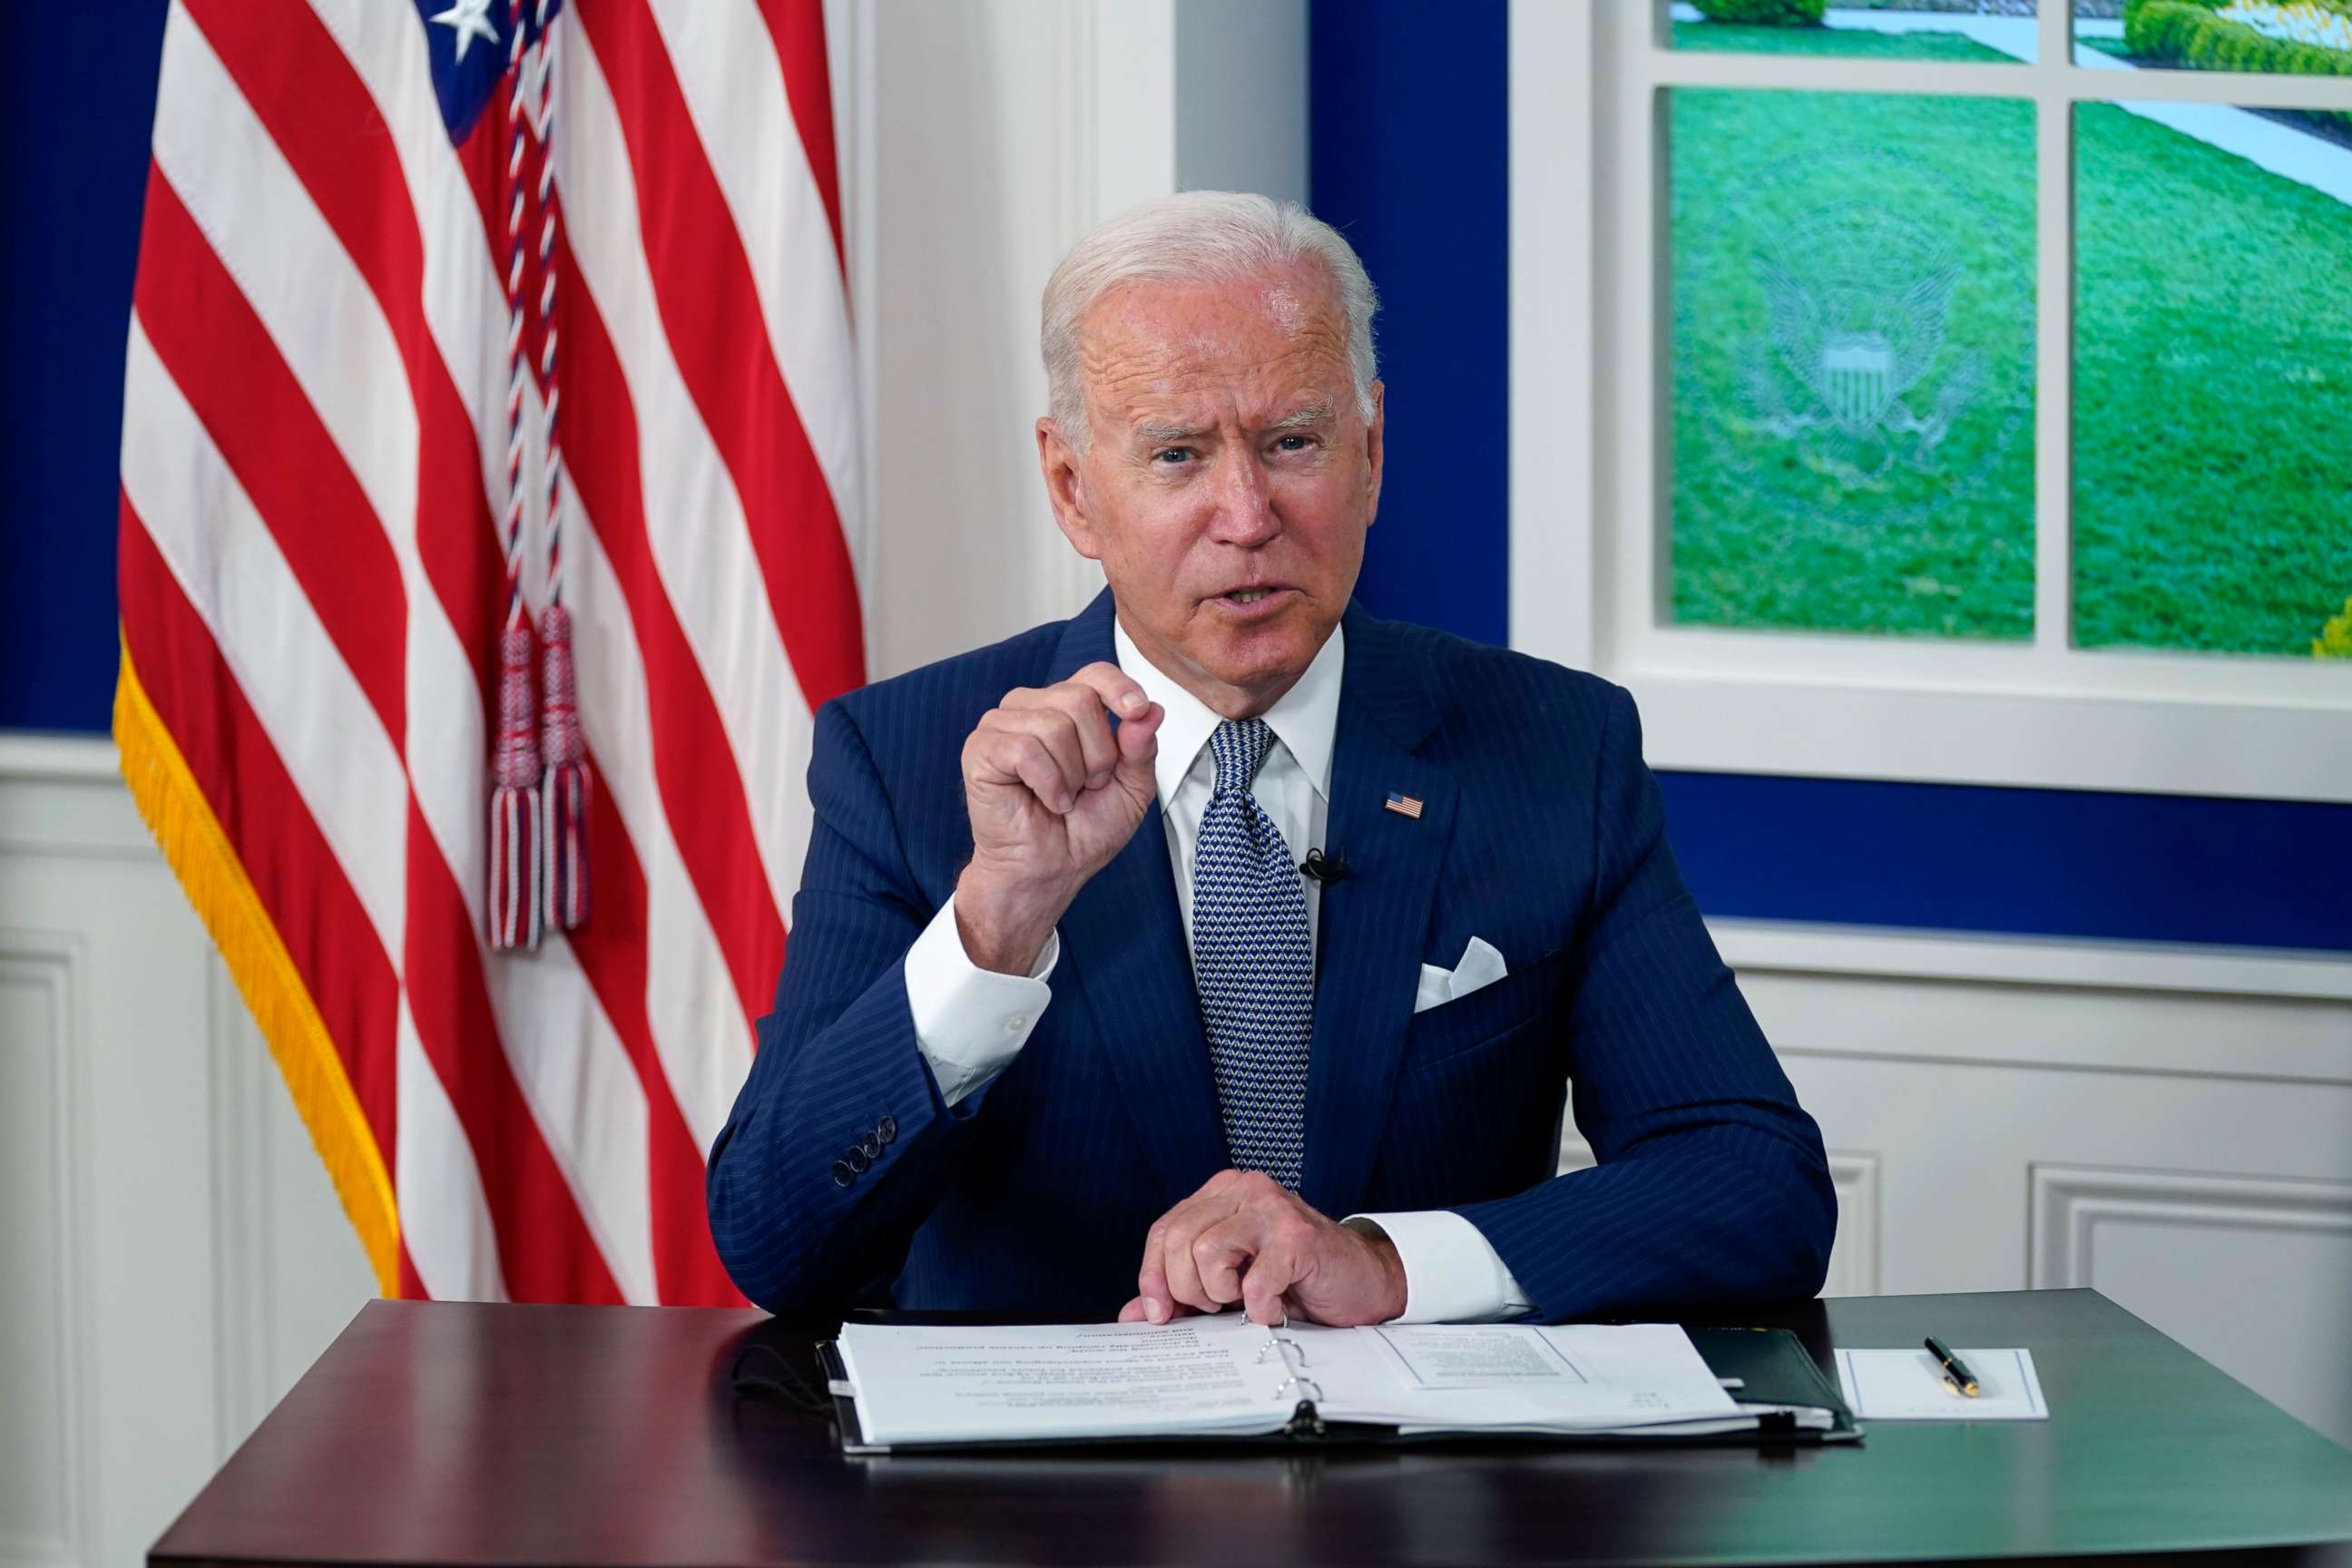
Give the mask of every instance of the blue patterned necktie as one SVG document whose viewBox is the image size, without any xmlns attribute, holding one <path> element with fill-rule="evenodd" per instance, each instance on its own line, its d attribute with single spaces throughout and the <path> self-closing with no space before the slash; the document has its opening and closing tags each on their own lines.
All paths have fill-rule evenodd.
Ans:
<svg viewBox="0 0 2352 1568">
<path fill-rule="evenodd" d="M 1216 770 L 1213 793 L 1200 824 L 1193 859 L 1192 939 L 1195 977 L 1229 1152 L 1235 1168 L 1261 1170 L 1294 1192 L 1299 1184 L 1303 1158 L 1304 1115 L 1312 1018 L 1312 959 L 1304 885 L 1296 857 L 1249 788 L 1272 743 L 1271 731 L 1263 719 L 1223 721 L 1210 739 Z"/>
</svg>

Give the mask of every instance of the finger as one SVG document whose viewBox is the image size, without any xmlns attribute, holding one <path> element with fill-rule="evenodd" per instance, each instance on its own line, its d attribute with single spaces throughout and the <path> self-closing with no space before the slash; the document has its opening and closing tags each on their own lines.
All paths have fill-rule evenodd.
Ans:
<svg viewBox="0 0 2352 1568">
<path fill-rule="evenodd" d="M 1166 716 L 1166 710 L 1157 703 L 1148 704 L 1142 714 L 1122 721 L 1115 737 L 1120 765 L 1128 766 L 1139 763 L 1148 772 L 1156 756 L 1158 732 Z"/>
<path fill-rule="evenodd" d="M 976 750 L 982 764 L 982 776 L 1002 783 L 1017 783 L 1029 790 L 1049 811 L 1065 814 L 1074 805 L 1084 778 L 1073 741 L 1067 766 L 1055 753 L 1048 736 L 1040 733 L 1020 715 L 991 715 Z"/>
<path fill-rule="evenodd" d="M 1280 1327 L 1290 1315 L 1287 1293 L 1299 1280 L 1301 1260 L 1297 1251 L 1283 1237 L 1268 1237 L 1243 1276 L 1241 1299 L 1245 1314 L 1254 1321 L 1270 1327 Z"/>
<path fill-rule="evenodd" d="M 1204 1312 L 1215 1312 L 1223 1304 L 1208 1293 L 1202 1281 L 1192 1246 L 1201 1227 L 1198 1224 L 1181 1221 L 1169 1224 L 1162 1233 L 1160 1242 L 1161 1261 L 1170 1299 L 1178 1305 L 1192 1307 Z"/>
<path fill-rule="evenodd" d="M 1139 1277 L 1139 1293 L 1148 1305 L 1159 1307 L 1166 1316 L 1174 1316 L 1186 1303 L 1174 1292 L 1169 1273 L 1171 1237 L 1180 1232 L 1186 1245 L 1197 1232 L 1231 1215 L 1236 1208 L 1236 1194 L 1248 1190 L 1247 1173 L 1230 1168 L 1217 1173 L 1154 1223 L 1147 1234 Z"/>
<path fill-rule="evenodd" d="M 1147 1321 L 1156 1323 L 1165 1322 L 1174 1315 L 1176 1303 L 1168 1285 L 1161 1248 L 1166 1221 L 1164 1217 L 1148 1231 L 1138 1277 L 1138 1300 L 1142 1304 Z"/>
<path fill-rule="evenodd" d="M 1244 1276 L 1255 1271 L 1262 1230 L 1259 1215 L 1245 1210 L 1201 1232 L 1191 1244 L 1191 1255 L 1204 1294 L 1221 1309 L 1244 1299 Z"/>
<path fill-rule="evenodd" d="M 1120 756 L 1113 776 L 1121 789 L 1135 802 L 1147 808 L 1157 794 L 1156 763 L 1158 748 L 1157 734 L 1166 716 L 1164 708 L 1153 703 L 1142 717 L 1121 723 L 1116 738 Z"/>
<path fill-rule="evenodd" d="M 1070 682 L 1087 687 L 1095 692 L 1106 708 L 1124 720 L 1140 717 L 1150 705 L 1150 700 L 1139 685 L 1115 664 L 1108 661 L 1097 661 L 1076 671 L 1070 678 Z"/>
<path fill-rule="evenodd" d="M 1082 751 L 1088 787 L 1098 787 L 1108 779 L 1122 756 L 1110 725 L 1109 715 L 1099 695 L 1090 688 L 1073 682 L 1065 682 L 1041 691 L 1023 690 L 1009 694 L 1003 705 L 1007 710 L 1056 713 L 1067 718 Z"/>
<path fill-rule="evenodd" d="M 1121 1310 L 1118 1319 L 1120 1322 L 1150 1322 L 1156 1325 L 1177 1317 L 1197 1315 L 1193 1309 L 1179 1305 L 1166 1310 L 1166 1317 L 1157 1318 L 1150 1317 L 1151 1304 L 1145 1297 L 1139 1296 L 1130 1300 Z"/>
<path fill-rule="evenodd" d="M 1003 714 L 999 725 L 1007 731 L 1033 735 L 1047 748 L 1062 775 L 1075 794 L 1091 784 L 1091 766 L 1078 725 L 1057 707 L 1044 707 L 1022 712 Z"/>
</svg>

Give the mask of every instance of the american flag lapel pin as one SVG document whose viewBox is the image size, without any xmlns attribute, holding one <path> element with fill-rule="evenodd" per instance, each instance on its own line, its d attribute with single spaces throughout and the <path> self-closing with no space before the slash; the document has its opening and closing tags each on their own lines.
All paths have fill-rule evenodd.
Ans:
<svg viewBox="0 0 2352 1568">
<path fill-rule="evenodd" d="M 1385 808 L 1412 819 L 1419 819 L 1423 813 L 1423 802 L 1418 797 L 1391 790 L 1386 796 Z"/>
</svg>

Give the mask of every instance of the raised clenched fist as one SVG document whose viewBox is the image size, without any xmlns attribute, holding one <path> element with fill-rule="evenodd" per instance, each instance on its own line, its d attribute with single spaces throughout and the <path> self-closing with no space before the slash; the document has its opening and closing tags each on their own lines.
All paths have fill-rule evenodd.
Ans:
<svg viewBox="0 0 2352 1568">
<path fill-rule="evenodd" d="M 1088 879 L 1124 847 L 1155 802 L 1156 735 L 1165 712 L 1113 663 L 1097 661 L 1048 689 L 1016 689 L 982 717 L 963 747 L 961 765 L 974 850 L 956 889 L 957 922 L 967 953 L 982 968 L 1021 974 L 1033 965 L 1059 918 Z"/>
</svg>

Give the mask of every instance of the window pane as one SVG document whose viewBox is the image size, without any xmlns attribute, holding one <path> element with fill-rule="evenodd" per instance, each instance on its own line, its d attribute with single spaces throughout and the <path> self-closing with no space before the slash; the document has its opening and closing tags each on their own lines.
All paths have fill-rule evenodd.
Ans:
<svg viewBox="0 0 2352 1568">
<path fill-rule="evenodd" d="M 2343 0 L 2138 0 L 2122 6 L 2110 0 L 2075 0 L 2076 63 L 2105 68 L 2183 68 L 2327 76 L 2352 76 L 2352 5 Z"/>
<path fill-rule="evenodd" d="M 2305 656 L 2352 593 L 2352 149 L 2278 118 L 2220 105 L 2121 102 L 2077 107 L 2074 632 L 2078 646 L 2124 645 Z"/>
<path fill-rule="evenodd" d="M 2014 100 L 1681 89 L 1669 94 L 1672 279 L 1672 619 L 1685 624 L 2008 638 L 2031 637 L 2033 607 L 2034 125 L 2032 105 Z"/>
<path fill-rule="evenodd" d="M 2036 0 L 1852 0 L 1837 5 L 1812 0 L 1674 0 L 1667 7 L 1670 43 L 1675 48 L 2000 63 L 2033 60 L 2036 52 Z"/>
</svg>

